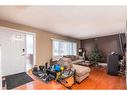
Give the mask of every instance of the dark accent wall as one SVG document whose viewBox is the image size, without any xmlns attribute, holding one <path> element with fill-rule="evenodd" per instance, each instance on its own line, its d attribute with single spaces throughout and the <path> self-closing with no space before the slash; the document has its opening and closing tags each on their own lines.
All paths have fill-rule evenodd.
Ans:
<svg viewBox="0 0 127 95">
<path fill-rule="evenodd" d="M 113 51 L 119 54 L 121 53 L 120 49 L 119 38 L 118 34 L 115 35 L 107 36 L 94 38 L 81 40 L 81 48 L 83 48 L 86 52 L 86 57 L 88 57 L 91 52 L 91 51 L 94 47 L 96 44 L 102 53 L 103 55 L 103 60 L 101 61 L 106 62 L 107 62 L 107 56 Z M 123 35 L 125 35 L 124 33 Z"/>
</svg>

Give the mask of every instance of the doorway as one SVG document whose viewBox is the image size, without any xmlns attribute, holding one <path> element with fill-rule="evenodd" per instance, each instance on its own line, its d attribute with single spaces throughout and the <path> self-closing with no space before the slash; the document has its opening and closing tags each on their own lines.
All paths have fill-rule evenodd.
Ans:
<svg viewBox="0 0 127 95">
<path fill-rule="evenodd" d="M 26 72 L 33 67 L 33 65 L 35 65 L 36 60 L 35 60 L 36 59 L 36 56 L 35 55 L 36 55 L 36 33 L 33 33 L 33 32 L 26 32 L 26 31 L 16 30 L 16 29 L 11 29 L 12 28 L 0 27 L 0 43 L 2 45 L 1 53 L 2 53 L 1 60 L 2 60 L 2 63 L 1 64 L 2 64 L 2 74 L 3 76 L 8 76 L 8 75 L 17 74 L 17 73 Z M 3 65 L 2 63 L 4 63 Z"/>
<path fill-rule="evenodd" d="M 33 33 L 19 30 L 3 27 L 0 26 L 0 90 L 2 85 L 6 90 L 6 86 L 7 85 L 3 86 L 4 84 L 4 83 L 2 84 L 1 77 L 4 78 L 4 76 L 16 75 L 17 74 L 21 73 L 28 72 L 28 70 L 32 68 L 36 61 L 35 59 L 36 51 L 35 53 L 36 45 L 36 33 Z"/>
<path fill-rule="evenodd" d="M 31 71 L 31 69 L 35 64 L 35 34 L 33 33 L 26 33 L 26 71 L 27 73 L 30 69 Z"/>
</svg>

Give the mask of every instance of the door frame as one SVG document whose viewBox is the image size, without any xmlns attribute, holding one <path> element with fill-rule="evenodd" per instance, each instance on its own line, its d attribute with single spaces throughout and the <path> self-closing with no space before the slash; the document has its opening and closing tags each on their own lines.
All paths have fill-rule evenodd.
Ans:
<svg viewBox="0 0 127 95">
<path fill-rule="evenodd" d="M 35 66 L 36 62 L 36 33 L 31 31 L 28 31 L 20 30 L 8 27 L 2 26 L 0 26 L 0 28 L 7 30 L 12 30 L 13 31 L 22 33 L 27 34 L 32 34 L 34 38 L 34 51 L 33 54 L 34 52 L 33 56 L 33 61 Z M 26 61 L 27 59 L 25 57 L 25 68 L 24 68 L 26 71 Z M 26 38 L 25 40 L 25 53 L 26 51 Z"/>
</svg>

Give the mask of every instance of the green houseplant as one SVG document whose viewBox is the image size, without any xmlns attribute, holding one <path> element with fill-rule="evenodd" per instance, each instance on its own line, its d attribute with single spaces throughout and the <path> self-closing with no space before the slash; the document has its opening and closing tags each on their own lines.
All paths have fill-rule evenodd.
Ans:
<svg viewBox="0 0 127 95">
<path fill-rule="evenodd" d="M 94 47 L 89 56 L 89 58 L 90 63 L 97 65 L 98 65 L 98 62 L 100 62 L 102 57 L 102 55 L 100 51 L 96 46 L 95 49 Z"/>
</svg>

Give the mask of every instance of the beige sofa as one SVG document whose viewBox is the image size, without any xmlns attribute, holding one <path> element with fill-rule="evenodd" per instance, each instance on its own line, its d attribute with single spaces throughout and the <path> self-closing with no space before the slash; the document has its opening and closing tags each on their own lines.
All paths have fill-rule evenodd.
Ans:
<svg viewBox="0 0 127 95">
<path fill-rule="evenodd" d="M 63 57 L 58 61 L 59 64 L 65 64 L 66 66 L 69 67 L 69 68 L 74 69 L 76 70 L 76 76 L 75 76 L 76 80 L 79 84 L 82 81 L 90 75 L 90 71 L 91 71 L 89 67 L 78 65 L 77 64 L 76 65 L 72 63 L 75 61 L 76 62 L 76 60 L 74 60 L 72 61 L 72 59 L 67 57 Z M 77 60 L 80 60 L 77 58 Z M 79 62 L 79 61 L 78 61 Z"/>
</svg>

